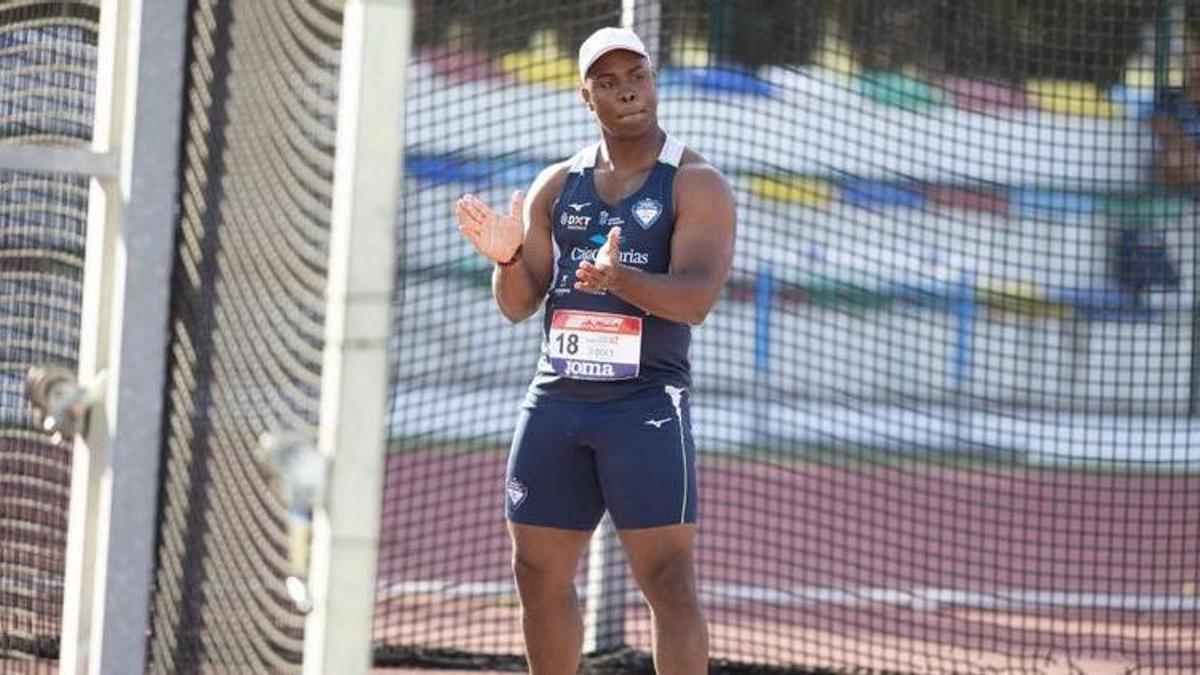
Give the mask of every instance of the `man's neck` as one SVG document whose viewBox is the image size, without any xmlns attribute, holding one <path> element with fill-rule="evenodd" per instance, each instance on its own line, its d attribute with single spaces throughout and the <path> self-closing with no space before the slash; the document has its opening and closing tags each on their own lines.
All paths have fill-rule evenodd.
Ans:
<svg viewBox="0 0 1200 675">
<path fill-rule="evenodd" d="M 601 146 L 600 161 L 607 164 L 607 168 L 612 171 L 636 171 L 653 164 L 657 159 L 665 142 L 666 134 L 660 127 L 655 126 L 644 135 L 636 138 L 616 140 L 605 135 Z"/>
</svg>

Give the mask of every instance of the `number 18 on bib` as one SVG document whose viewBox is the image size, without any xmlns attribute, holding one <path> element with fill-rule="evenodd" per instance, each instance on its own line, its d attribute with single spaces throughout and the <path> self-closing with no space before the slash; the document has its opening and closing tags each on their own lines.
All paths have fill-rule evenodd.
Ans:
<svg viewBox="0 0 1200 675">
<path fill-rule="evenodd" d="M 636 378 L 639 372 L 642 331 L 642 318 L 618 314 L 569 310 L 555 310 L 551 320 L 548 349 L 550 362 L 556 372 L 562 377 L 584 380 L 609 381 Z"/>
</svg>

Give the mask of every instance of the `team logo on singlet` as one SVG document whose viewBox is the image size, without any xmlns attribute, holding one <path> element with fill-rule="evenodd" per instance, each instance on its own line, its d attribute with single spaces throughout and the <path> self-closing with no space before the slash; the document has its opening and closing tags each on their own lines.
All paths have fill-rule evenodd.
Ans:
<svg viewBox="0 0 1200 675">
<path fill-rule="evenodd" d="M 632 212 L 635 219 L 643 229 L 648 229 L 656 222 L 663 212 L 663 207 L 661 203 L 654 199 L 650 198 L 644 198 L 635 203 L 632 207 Z"/>
</svg>

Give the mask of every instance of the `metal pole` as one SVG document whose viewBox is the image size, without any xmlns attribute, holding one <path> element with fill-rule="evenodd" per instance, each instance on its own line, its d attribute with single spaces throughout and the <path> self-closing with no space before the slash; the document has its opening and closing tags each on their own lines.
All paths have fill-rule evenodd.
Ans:
<svg viewBox="0 0 1200 675">
<path fill-rule="evenodd" d="M 626 591 L 629 587 L 629 576 L 625 560 L 615 527 L 607 513 L 593 535 L 589 550 L 587 572 L 585 627 L 583 651 L 587 653 L 614 649 L 624 645 L 624 619 Z"/>
<path fill-rule="evenodd" d="M 730 61 L 731 51 L 735 29 L 733 25 L 733 3 L 729 0 L 709 0 L 708 6 L 709 10 L 709 63 L 721 65 Z"/>
<path fill-rule="evenodd" d="M 652 63 L 655 68 L 660 67 L 661 58 L 664 52 L 662 42 L 661 0 L 623 0 L 621 25 L 632 30 L 638 34 L 650 55 Z"/>
<path fill-rule="evenodd" d="M 79 382 L 94 382 L 100 373 L 107 372 L 105 396 L 92 413 L 86 437 L 77 438 L 73 462 L 60 670 L 64 673 L 119 673 L 144 671 L 153 572 L 156 510 L 165 375 L 170 278 L 177 205 L 177 173 L 186 32 L 186 0 L 108 0 L 101 6 L 101 42 L 92 151 L 99 157 L 119 156 L 119 172 L 91 181 L 79 363 Z"/>
<path fill-rule="evenodd" d="M 1200 235 L 1193 230 L 1187 234 L 1192 238 L 1192 258 L 1191 262 L 1193 281 L 1191 292 L 1190 312 L 1191 316 L 1191 342 L 1188 417 L 1194 417 L 1200 415 Z M 1190 207 L 1194 214 L 1198 206 L 1194 198 Z"/>
<path fill-rule="evenodd" d="M 774 300 L 774 284 L 773 273 L 769 264 L 760 269 L 756 279 L 755 292 L 755 343 L 754 378 L 757 386 L 754 395 L 754 405 L 755 451 L 760 451 L 765 449 L 770 440 L 768 413 L 771 386 L 770 373 L 770 355 L 771 339 L 770 330 Z"/>
<path fill-rule="evenodd" d="M 952 373 L 955 385 L 954 435 L 955 447 L 950 450 L 955 453 L 967 451 L 974 452 L 975 448 L 969 448 L 971 432 L 968 416 L 973 415 L 973 411 L 964 404 L 964 399 L 971 395 L 971 375 L 973 356 L 972 346 L 976 315 L 974 296 L 975 277 L 973 272 L 964 269 L 960 273 L 959 282 L 954 286 L 951 311 L 955 313 L 956 325 L 956 337 L 952 355 Z"/>
<path fill-rule="evenodd" d="M 61 642 L 59 668 L 64 675 L 84 675 L 90 672 L 92 620 L 96 581 L 96 534 L 100 487 L 106 471 L 109 425 L 105 400 L 100 400 L 89 413 L 89 435 L 75 438 L 72 463 L 65 560 Z M 117 224 L 122 214 L 116 174 L 105 178 L 93 177 L 89 190 L 81 311 L 78 375 L 79 382 L 93 381 L 107 366 L 109 333 L 107 319 L 111 312 L 112 261 L 108 254 L 116 248 Z M 98 154 L 115 152 L 123 129 L 119 114 L 124 96 L 129 3 L 123 0 L 110 0 L 102 5 L 99 20 L 92 151 Z"/>
<path fill-rule="evenodd" d="M 330 252 L 318 449 L 331 461 L 327 503 L 313 512 L 310 586 L 313 609 L 306 621 L 304 673 L 363 674 L 370 672 L 382 484 L 386 447 L 385 430 L 396 223 L 402 174 L 405 87 L 414 13 L 412 0 L 349 0 L 344 10 Z"/>
<path fill-rule="evenodd" d="M 1163 96 L 1170 85 L 1169 80 L 1172 34 L 1172 23 L 1171 19 L 1173 0 L 1159 0 L 1157 8 L 1154 41 L 1154 63 L 1155 101 L 1156 105 L 1161 105 L 1163 101 Z"/>
</svg>

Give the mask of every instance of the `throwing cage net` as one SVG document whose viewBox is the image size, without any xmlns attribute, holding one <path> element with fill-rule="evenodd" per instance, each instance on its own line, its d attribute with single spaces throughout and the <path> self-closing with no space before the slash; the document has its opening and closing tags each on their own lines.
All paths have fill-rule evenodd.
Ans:
<svg viewBox="0 0 1200 675">
<path fill-rule="evenodd" d="M 730 177 L 740 210 L 733 276 L 711 316 L 693 334 L 693 420 L 700 455 L 699 587 L 718 669 L 1055 672 L 1103 667 L 1197 668 L 1197 398 L 1194 203 L 1188 186 L 1156 179 L 1157 119 L 1174 116 L 1184 128 L 1195 124 L 1193 6 L 1172 2 L 758 2 L 634 2 L 632 23 L 657 53 L 660 122 Z M 451 205 L 466 191 L 500 209 L 544 167 L 597 140 L 598 130 L 578 97 L 575 49 L 593 29 L 621 22 L 623 3 L 615 2 L 534 3 L 420 2 L 411 67 L 396 366 L 375 635 L 382 663 L 520 667 L 519 615 L 502 517 L 505 459 L 519 405 L 539 353 L 539 320 L 508 326 L 489 296 L 489 268 L 455 230 Z M 632 582 L 590 584 L 618 573 L 620 558 L 606 567 L 582 563 L 577 582 L 585 611 L 608 622 L 587 667 L 635 672 L 648 668 L 649 615 Z"/>
<path fill-rule="evenodd" d="M 31 658 L 55 656 L 60 628 L 70 466 L 70 443 L 52 441 L 36 427 L 24 392 L 26 372 L 31 366 L 52 363 L 74 367 L 78 348 L 88 180 L 66 174 L 2 171 L 0 175 L 0 666 L 7 671 L 37 668 Z M 98 1 L 72 2 L 11 2 L 0 4 L 0 144 L 32 144 L 64 148 L 85 148 L 91 139 Z"/>
<path fill-rule="evenodd" d="M 172 290 L 171 336 L 157 566 L 148 667 L 156 673 L 251 669 L 281 672 L 299 671 L 305 621 L 284 585 L 289 572 L 288 510 L 271 487 L 271 477 L 256 456 L 262 432 L 291 432 L 314 436 L 318 420 L 341 25 L 339 3 L 276 2 L 218 0 L 193 2 L 190 18 L 181 180 L 181 217 Z"/>
<path fill-rule="evenodd" d="M 661 124 L 730 177 L 739 208 L 736 264 L 714 312 L 694 333 L 692 405 L 700 468 L 699 584 L 716 671 L 1059 672 L 1200 668 L 1196 574 L 1200 560 L 1200 351 L 1197 347 L 1195 181 L 1184 178 L 1200 115 L 1195 3 L 1166 0 L 686 1 L 582 0 L 568 3 L 419 1 L 410 67 L 391 411 L 374 629 L 376 664 L 522 668 L 519 616 L 502 514 L 504 462 L 519 402 L 538 355 L 538 321 L 508 326 L 490 300 L 489 269 L 455 231 L 453 201 L 470 190 L 500 209 L 541 170 L 598 138 L 578 95 L 574 49 L 595 27 L 631 22 L 655 52 Z M 305 623 L 287 592 L 287 513 L 255 455 L 262 431 L 314 432 L 318 418 L 341 20 L 341 2 L 196 0 L 190 5 L 180 195 L 149 671 L 298 670 Z M 69 454 L 34 431 L 20 377 L 31 364 L 75 361 L 87 183 L 82 178 L 0 172 L 0 659 L 54 656 L 60 608 Z M 5 142 L 80 144 L 90 138 L 97 2 L 0 3 L 0 122 Z M 649 612 L 601 534 L 577 578 L 594 650 L 584 661 L 593 672 L 648 670 Z"/>
</svg>

